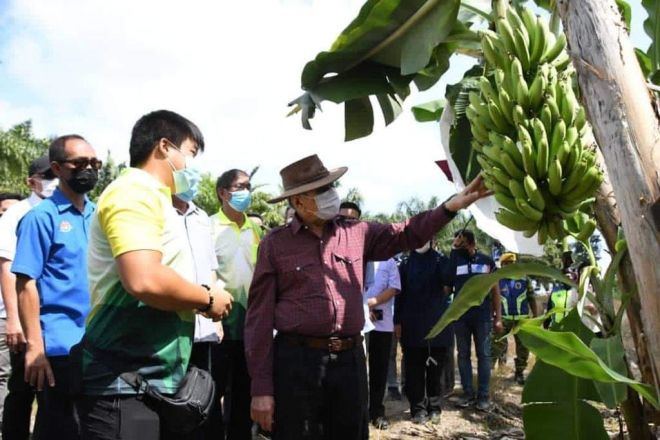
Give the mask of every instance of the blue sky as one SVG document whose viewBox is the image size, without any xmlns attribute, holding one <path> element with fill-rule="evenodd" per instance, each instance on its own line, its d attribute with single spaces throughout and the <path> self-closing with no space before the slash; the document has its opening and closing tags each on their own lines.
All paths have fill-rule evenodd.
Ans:
<svg viewBox="0 0 660 440">
<path fill-rule="evenodd" d="M 313 121 L 314 131 L 303 130 L 297 117 L 286 118 L 286 103 L 300 94 L 299 82 L 301 67 L 319 51 L 328 48 L 341 29 L 355 16 L 363 2 L 359 0 L 261 0 L 256 12 L 256 2 L 185 2 L 170 0 L 118 0 L 111 2 L 72 0 L 0 0 L 0 127 L 5 128 L 29 118 L 39 136 L 77 132 L 87 137 L 103 157 L 109 150 L 117 160 L 126 160 L 131 126 L 140 115 L 160 107 L 178 111 L 200 125 L 208 141 L 202 167 L 216 176 L 226 169 L 262 167 L 254 181 L 269 184 L 272 192 L 279 183 L 279 168 L 308 154 L 318 153 L 328 167 L 349 166 L 349 172 L 342 180 L 342 188 L 358 187 L 365 198 L 366 210 L 391 212 L 399 201 L 415 196 L 427 199 L 434 195 L 443 198 L 454 192 L 432 161 L 442 158 L 437 124 L 417 124 L 407 110 L 386 130 L 378 119 L 374 135 L 349 143 L 343 143 L 343 110 L 340 106 L 324 105 L 324 112 Z M 404 107 L 442 97 L 447 83 L 456 82 L 471 62 L 457 57 L 442 81 L 427 92 L 414 94 Z M 633 43 L 644 50 L 649 45 L 641 24 L 646 15 L 637 0 L 633 0 Z"/>
</svg>

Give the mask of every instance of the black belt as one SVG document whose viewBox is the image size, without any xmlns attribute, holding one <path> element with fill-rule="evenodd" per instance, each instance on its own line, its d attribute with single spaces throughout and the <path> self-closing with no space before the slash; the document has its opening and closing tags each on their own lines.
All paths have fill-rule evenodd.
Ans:
<svg viewBox="0 0 660 440">
<path fill-rule="evenodd" d="M 362 343 L 363 339 L 363 335 L 351 336 L 344 336 L 316 337 L 293 334 L 288 334 L 278 333 L 277 338 L 288 344 L 327 351 L 331 353 L 335 353 L 350 350 Z"/>
</svg>

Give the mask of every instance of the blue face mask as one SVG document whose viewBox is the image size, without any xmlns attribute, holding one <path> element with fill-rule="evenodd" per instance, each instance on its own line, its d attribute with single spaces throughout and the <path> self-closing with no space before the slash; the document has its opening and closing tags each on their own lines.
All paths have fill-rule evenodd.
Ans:
<svg viewBox="0 0 660 440">
<path fill-rule="evenodd" d="M 249 190 L 245 189 L 239 191 L 231 192 L 231 197 L 228 203 L 235 210 L 239 212 L 245 212 L 249 207 L 251 203 L 251 194 Z"/>
<path fill-rule="evenodd" d="M 175 195 L 180 199 L 186 202 L 191 202 L 198 193 L 199 185 L 201 178 L 201 173 L 194 163 L 192 157 L 184 155 L 185 163 L 185 168 L 177 170 L 169 160 L 168 161 L 173 170 L 173 177 L 175 188 Z M 178 149 L 175 150 L 183 154 Z"/>
</svg>

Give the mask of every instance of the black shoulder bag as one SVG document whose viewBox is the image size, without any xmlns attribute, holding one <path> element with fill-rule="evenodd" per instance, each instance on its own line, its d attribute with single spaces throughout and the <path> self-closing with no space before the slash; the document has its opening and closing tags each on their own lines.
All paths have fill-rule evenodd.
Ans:
<svg viewBox="0 0 660 440">
<path fill-rule="evenodd" d="M 215 402 L 215 385 L 210 373 L 194 366 L 189 366 L 186 374 L 181 382 L 177 391 L 174 395 L 166 395 L 161 393 L 149 384 L 148 380 L 141 376 L 137 371 L 121 372 L 110 355 L 93 347 L 84 339 L 78 345 L 78 350 L 85 349 L 92 353 L 96 359 L 111 369 L 113 373 L 120 377 L 136 391 L 139 399 L 143 400 L 146 404 L 159 414 L 160 420 L 168 430 L 182 434 L 191 432 L 206 421 Z"/>
</svg>

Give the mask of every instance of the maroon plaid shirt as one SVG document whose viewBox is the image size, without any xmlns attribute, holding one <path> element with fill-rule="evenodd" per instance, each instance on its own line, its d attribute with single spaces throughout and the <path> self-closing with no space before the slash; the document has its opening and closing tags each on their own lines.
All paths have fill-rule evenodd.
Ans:
<svg viewBox="0 0 660 440">
<path fill-rule="evenodd" d="M 420 247 L 454 216 L 442 206 L 413 217 L 406 222 L 395 224 L 367 223 L 338 217 L 326 225 L 321 238 L 312 233 L 295 217 L 289 225 L 274 230 L 265 237 L 260 244 L 255 271 L 249 293 L 247 314 L 244 334 L 248 369 L 252 380 L 252 396 L 273 395 L 273 328 L 279 332 L 318 337 L 359 335 L 364 325 L 363 298 L 363 270 L 366 261 L 384 261 L 401 251 Z"/>
</svg>

